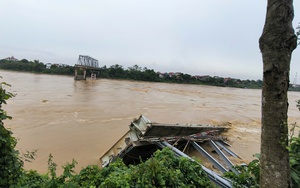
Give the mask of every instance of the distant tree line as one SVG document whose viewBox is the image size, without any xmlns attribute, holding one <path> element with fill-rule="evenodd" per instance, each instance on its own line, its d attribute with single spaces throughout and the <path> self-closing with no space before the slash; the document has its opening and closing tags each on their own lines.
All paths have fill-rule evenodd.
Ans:
<svg viewBox="0 0 300 188">
<path fill-rule="evenodd" d="M 26 60 L 28 59 L 23 59 L 19 61 L 14 61 L 3 59 L 1 60 L 0 61 L 0 69 L 10 70 L 19 71 L 31 72 L 38 73 L 52 74 L 67 75 L 73 75 L 74 73 L 74 67 L 72 66 L 61 66 L 54 64 L 49 68 L 46 68 L 46 65 L 38 60 L 30 61 Z"/>
<path fill-rule="evenodd" d="M 142 68 L 137 65 L 132 66 L 127 68 L 129 69 L 124 69 L 123 66 L 116 64 L 108 68 L 105 66 L 100 69 L 98 77 L 105 78 L 127 79 L 134 80 L 150 81 L 157 82 L 178 83 L 193 84 L 197 84 L 217 86 L 227 87 L 250 88 L 261 88 L 262 84 L 262 80 L 243 80 L 231 78 L 226 78 L 214 76 L 215 77 L 207 76 L 193 76 L 188 74 L 180 73 L 162 73 L 156 72 L 152 69 L 148 69 L 147 67 Z"/>
<path fill-rule="evenodd" d="M 215 76 L 193 76 L 188 74 L 182 73 L 160 73 L 146 67 L 142 68 L 137 65 L 131 67 L 125 68 L 122 65 L 116 64 L 109 67 L 105 66 L 101 67 L 99 71 L 93 71 L 97 74 L 97 78 L 117 79 L 134 80 L 140 81 L 159 82 L 175 83 L 188 84 L 196 84 L 216 86 L 229 87 L 259 89 L 262 87 L 262 80 L 244 80 L 232 78 L 226 78 Z M 43 63 L 38 60 L 30 61 L 23 59 L 19 61 L 14 61 L 3 59 L 0 62 L 0 69 L 31 72 L 38 73 L 50 74 L 65 75 L 74 75 L 74 66 L 65 65 L 61 66 L 57 64 L 52 64 L 50 67 L 46 68 L 46 64 Z M 290 87 L 290 90 L 296 91 L 300 91 L 300 87 Z M 86 74 L 90 75 L 92 71 L 88 70 Z"/>
</svg>

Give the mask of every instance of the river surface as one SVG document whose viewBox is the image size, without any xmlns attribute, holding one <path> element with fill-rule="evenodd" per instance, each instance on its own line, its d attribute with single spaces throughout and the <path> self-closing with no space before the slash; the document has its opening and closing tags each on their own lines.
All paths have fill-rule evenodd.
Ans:
<svg viewBox="0 0 300 188">
<path fill-rule="evenodd" d="M 24 153 L 28 150 L 32 151 L 38 149 L 35 162 L 25 164 L 25 169 L 34 169 L 43 173 L 47 171 L 47 161 L 50 153 L 54 156 L 53 160 L 60 166 L 75 159 L 78 163 L 77 170 L 90 164 L 98 164 L 100 156 L 106 152 L 127 130 L 131 121 L 143 114 L 153 122 L 166 123 L 183 123 L 223 125 L 230 127 L 229 131 L 225 134 L 234 151 L 247 162 L 252 159 L 252 155 L 259 152 L 260 142 L 261 90 L 229 88 L 194 85 L 111 80 L 105 79 L 78 81 L 74 81 L 73 77 L 52 75 L 12 72 L 0 70 L 0 75 L 4 78 L 1 80 L 13 85 L 9 90 L 17 95 L 13 98 L 3 107 L 13 119 L 5 121 L 5 126 L 11 128 L 18 141 L 17 149 Z M 300 121 L 300 113 L 296 107 L 296 100 L 300 99 L 300 92 L 289 92 L 289 124 Z"/>
</svg>

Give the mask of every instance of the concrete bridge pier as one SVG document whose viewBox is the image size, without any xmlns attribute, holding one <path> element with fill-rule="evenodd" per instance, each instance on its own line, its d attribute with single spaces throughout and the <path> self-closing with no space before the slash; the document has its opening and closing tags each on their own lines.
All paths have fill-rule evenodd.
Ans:
<svg viewBox="0 0 300 188">
<path fill-rule="evenodd" d="M 96 73 L 92 72 L 91 75 L 91 79 L 95 80 L 96 78 Z"/>
<path fill-rule="evenodd" d="M 83 71 L 83 75 L 79 75 L 78 73 L 78 69 L 75 69 L 75 73 L 74 78 L 76 80 L 86 80 L 86 69 L 80 69 Z"/>
</svg>

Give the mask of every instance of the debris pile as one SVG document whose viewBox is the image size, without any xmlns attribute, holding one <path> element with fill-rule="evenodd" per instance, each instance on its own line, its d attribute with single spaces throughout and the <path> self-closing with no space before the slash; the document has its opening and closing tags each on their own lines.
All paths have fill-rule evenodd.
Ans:
<svg viewBox="0 0 300 188">
<path fill-rule="evenodd" d="M 194 160 L 184 152 L 189 145 L 193 146 L 202 156 L 209 160 L 212 165 L 219 171 L 223 173 L 230 170 L 235 173 L 239 173 L 233 168 L 234 164 L 229 160 L 227 156 L 239 158 L 235 153 L 228 148 L 229 144 L 226 143 L 221 135 L 221 133 L 228 130 L 226 127 L 209 125 L 191 124 L 164 124 L 151 122 L 148 118 L 142 115 L 137 119 L 134 119 L 129 126 L 129 131 L 121 138 L 105 153 L 100 158 L 100 164 L 105 167 L 115 160 L 117 157 L 122 158 L 125 164 L 137 164 L 142 160 L 148 160 L 156 150 L 166 147 L 171 148 L 178 157 L 182 156 L 187 157 L 191 160 Z M 217 173 L 200 164 L 204 170 L 212 181 L 221 187 L 232 187 L 230 181 L 222 177 Z M 200 145 L 209 143 L 210 147 L 205 149 Z M 218 153 L 218 160 L 212 156 L 212 152 Z"/>
</svg>

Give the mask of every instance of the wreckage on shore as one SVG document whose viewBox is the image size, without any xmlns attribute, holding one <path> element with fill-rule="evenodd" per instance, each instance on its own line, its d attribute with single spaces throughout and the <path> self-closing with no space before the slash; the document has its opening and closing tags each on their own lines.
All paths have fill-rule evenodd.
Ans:
<svg viewBox="0 0 300 188">
<path fill-rule="evenodd" d="M 226 132 L 228 128 L 220 126 L 192 124 L 164 124 L 151 122 L 148 118 L 142 115 L 137 119 L 134 119 L 129 126 L 129 130 L 106 152 L 100 157 L 100 163 L 103 168 L 107 166 L 117 158 L 121 158 L 125 164 L 137 164 L 142 160 L 146 160 L 150 158 L 156 150 L 166 147 L 171 148 L 177 157 L 186 157 L 194 161 L 190 156 L 186 154 L 186 149 L 190 145 L 213 165 L 217 172 L 210 169 L 199 163 L 207 174 L 211 181 L 221 187 L 228 188 L 232 187 L 231 182 L 220 175 L 220 173 L 228 172 L 230 170 L 238 175 L 238 172 L 233 168 L 234 164 L 229 159 L 228 157 L 240 158 L 235 153 L 228 148 L 229 144 L 226 143 L 220 133 Z M 212 152 L 217 153 L 217 157 L 212 157 Z M 210 147 L 201 147 L 205 144 Z"/>
</svg>

